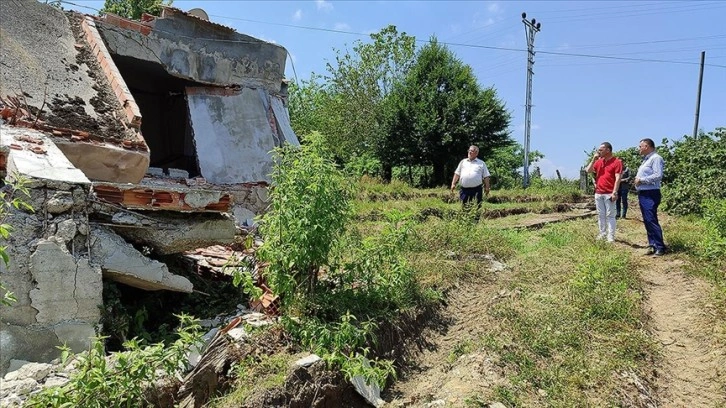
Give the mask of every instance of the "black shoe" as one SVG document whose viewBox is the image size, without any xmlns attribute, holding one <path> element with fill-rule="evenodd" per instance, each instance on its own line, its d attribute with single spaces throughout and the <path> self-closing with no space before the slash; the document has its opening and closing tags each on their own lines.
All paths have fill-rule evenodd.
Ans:
<svg viewBox="0 0 726 408">
<path fill-rule="evenodd" d="M 621 217 L 620 214 L 616 214 L 616 217 L 614 218 L 620 218 Z"/>
<path fill-rule="evenodd" d="M 653 256 L 661 256 L 665 255 L 665 250 L 655 250 L 653 254 Z"/>
</svg>

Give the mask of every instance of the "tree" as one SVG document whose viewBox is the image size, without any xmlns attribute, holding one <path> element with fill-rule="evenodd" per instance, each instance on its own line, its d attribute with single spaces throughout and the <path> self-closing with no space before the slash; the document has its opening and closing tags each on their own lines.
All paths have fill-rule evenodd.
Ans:
<svg viewBox="0 0 726 408">
<path fill-rule="evenodd" d="M 385 125 L 385 108 L 384 101 L 396 82 L 401 79 L 413 60 L 415 48 L 415 38 L 398 32 L 395 26 L 391 25 L 371 35 L 372 42 L 368 43 L 357 41 L 351 51 L 336 50 L 335 63 L 327 63 L 327 75 L 321 76 L 313 73 L 310 80 L 302 82 L 300 86 L 292 87 L 290 93 L 290 114 L 293 127 L 303 138 L 312 131 L 318 131 L 324 136 L 326 144 L 339 161 L 347 162 L 350 157 L 375 152 L 375 147 L 387 132 Z"/>
<path fill-rule="evenodd" d="M 521 168 L 523 167 L 524 149 L 522 145 L 518 143 L 513 144 L 494 149 L 491 154 L 488 155 L 486 159 L 487 166 L 492 176 L 492 189 L 498 189 L 522 187 L 522 177 Z M 535 150 L 530 152 L 529 158 L 534 163 L 545 156 L 540 152 Z"/>
<path fill-rule="evenodd" d="M 418 52 L 416 60 L 402 82 L 395 86 L 388 105 L 390 126 L 388 136 L 381 145 L 381 157 L 398 165 L 431 165 L 433 169 L 432 185 L 444 185 L 469 145 L 474 144 L 480 146 L 480 157 L 485 158 L 495 149 L 513 144 L 508 132 L 511 116 L 493 88 L 481 89 L 470 67 L 455 57 L 452 52 L 434 38 Z"/>
<path fill-rule="evenodd" d="M 159 16 L 163 6 L 170 6 L 173 2 L 173 0 L 105 0 L 104 6 L 98 14 L 111 13 L 130 19 L 139 20 L 144 13 Z"/>
</svg>

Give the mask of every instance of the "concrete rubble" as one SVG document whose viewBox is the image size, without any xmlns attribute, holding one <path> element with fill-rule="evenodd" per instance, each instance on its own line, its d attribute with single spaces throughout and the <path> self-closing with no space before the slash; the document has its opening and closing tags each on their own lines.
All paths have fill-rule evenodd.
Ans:
<svg viewBox="0 0 726 408">
<path fill-rule="evenodd" d="M 63 11 L 34 0 L 0 1 L 0 61 L 0 175 L 10 184 L 24 179 L 30 196 L 22 198 L 33 208 L 8 208 L 3 221 L 14 229 L 5 243 L 11 263 L 0 263 L 0 280 L 18 299 L 13 305 L 0 307 L 0 375 L 13 370 L 12 361 L 50 362 L 61 354 L 56 346 L 65 344 L 75 352 L 84 351 L 101 328 L 103 281 L 112 281 L 149 291 L 164 290 L 189 293 L 195 289 L 187 278 L 171 273 L 161 256 L 178 255 L 206 247 L 232 244 L 239 229 L 252 225 L 269 204 L 267 192 L 272 161 L 269 151 L 284 144 L 299 145 L 287 113 L 287 84 L 284 79 L 285 49 L 166 6 L 160 17 L 146 16 L 139 22 L 112 15 L 96 17 Z M 33 375 L 3 380 L 2 398 L 20 395 L 42 381 Z M 6 197 L 17 197 L 20 192 L 2 184 Z M 204 264 L 205 256 L 202 250 L 195 261 Z"/>
</svg>

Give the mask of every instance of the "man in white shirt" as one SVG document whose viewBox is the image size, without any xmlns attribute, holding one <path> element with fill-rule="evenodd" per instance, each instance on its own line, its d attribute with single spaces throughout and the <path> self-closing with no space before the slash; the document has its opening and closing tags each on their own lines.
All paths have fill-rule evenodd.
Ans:
<svg viewBox="0 0 726 408">
<path fill-rule="evenodd" d="M 464 206 L 476 198 L 477 204 L 477 208 L 480 209 L 483 196 L 482 183 L 484 186 L 484 192 L 488 197 L 490 190 L 490 174 L 486 165 L 483 161 L 477 158 L 479 150 L 477 146 L 471 145 L 468 150 L 468 157 L 460 162 L 454 174 L 451 185 L 452 193 L 459 181 L 461 182 L 460 199 Z"/>
</svg>

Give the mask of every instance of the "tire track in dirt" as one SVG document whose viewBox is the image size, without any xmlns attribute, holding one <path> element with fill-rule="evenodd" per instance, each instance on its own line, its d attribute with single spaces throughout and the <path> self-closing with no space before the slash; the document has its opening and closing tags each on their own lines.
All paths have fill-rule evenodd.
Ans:
<svg viewBox="0 0 726 408">
<path fill-rule="evenodd" d="M 646 298 L 646 312 L 650 317 L 649 327 L 652 335 L 660 344 L 663 361 L 656 369 L 657 377 L 656 381 L 657 391 L 660 407 L 726 407 L 726 354 L 717 339 L 718 326 L 712 315 L 709 319 L 707 302 L 710 285 L 697 278 L 684 274 L 682 261 L 666 257 L 649 260 L 643 267 L 642 274 Z"/>
</svg>

